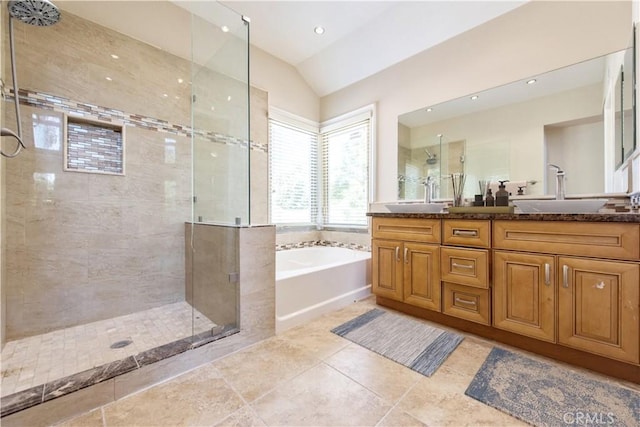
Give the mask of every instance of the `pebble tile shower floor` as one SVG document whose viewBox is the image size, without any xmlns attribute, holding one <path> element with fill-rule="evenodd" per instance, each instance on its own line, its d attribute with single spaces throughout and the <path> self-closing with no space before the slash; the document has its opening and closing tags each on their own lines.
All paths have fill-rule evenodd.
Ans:
<svg viewBox="0 0 640 427">
<path fill-rule="evenodd" d="M 133 355 L 146 350 L 192 335 L 192 312 L 195 320 L 193 334 L 203 332 L 215 326 L 212 322 L 184 301 L 127 315 L 55 331 L 35 336 L 7 342 L 1 353 L 1 395 L 5 396 L 41 384 Z M 132 343 L 120 348 L 111 348 L 112 344 L 131 339 Z"/>
</svg>

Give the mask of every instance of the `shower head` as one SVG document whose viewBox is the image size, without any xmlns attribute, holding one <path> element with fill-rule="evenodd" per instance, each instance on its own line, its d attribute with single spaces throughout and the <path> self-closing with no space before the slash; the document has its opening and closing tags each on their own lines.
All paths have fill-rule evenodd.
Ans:
<svg viewBox="0 0 640 427">
<path fill-rule="evenodd" d="M 427 155 L 426 164 L 432 165 L 437 163 L 437 159 L 436 155 L 429 152 L 428 149 L 425 148 L 424 150 Z"/>
<path fill-rule="evenodd" d="M 11 16 L 12 17 L 30 25 L 39 26 L 48 26 L 56 24 L 60 19 L 60 13 L 57 7 L 47 0 L 16 0 L 8 2 L 8 9 Z"/>
</svg>

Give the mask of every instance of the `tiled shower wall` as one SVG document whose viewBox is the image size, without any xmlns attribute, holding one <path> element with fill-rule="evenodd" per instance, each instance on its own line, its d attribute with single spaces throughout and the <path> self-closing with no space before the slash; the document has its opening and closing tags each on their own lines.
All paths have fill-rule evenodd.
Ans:
<svg viewBox="0 0 640 427">
<path fill-rule="evenodd" d="M 7 271 L 2 283 L 7 309 L 3 330 L 9 339 L 125 314 L 184 299 L 184 222 L 191 219 L 191 171 L 189 62 L 126 36 L 66 13 L 63 20 L 51 27 L 16 26 L 16 49 L 20 88 L 30 93 L 49 94 L 54 98 L 67 100 L 80 113 L 85 105 L 85 117 L 107 121 L 127 118 L 125 148 L 126 176 L 114 176 L 62 171 L 62 112 L 69 112 L 69 105 L 29 105 L 22 108 L 25 141 L 32 141 L 33 122 L 48 123 L 48 149 L 30 146 L 17 158 L 4 162 L 2 194 L 5 198 L 6 246 L 2 249 Z M 260 219 L 260 212 L 267 212 L 266 205 L 260 206 L 260 198 L 266 199 L 266 134 L 266 92 L 252 89 L 252 163 L 258 170 L 252 172 L 252 192 L 256 197 L 254 218 Z M 227 105 L 217 109 L 216 114 L 228 114 L 243 107 L 227 101 L 229 90 L 242 92 L 242 84 L 209 71 L 210 90 L 197 101 L 212 105 Z M 205 132 L 198 135 L 197 146 L 219 152 L 216 160 L 225 165 L 225 143 Z M 215 132 L 232 138 L 241 138 L 224 120 L 217 120 Z M 9 103 L 3 103 L 3 126 L 15 129 L 15 118 Z M 10 76 L 6 28 L 3 37 L 3 77 Z M 237 103 L 245 102 L 247 97 L 236 96 Z"/>
</svg>

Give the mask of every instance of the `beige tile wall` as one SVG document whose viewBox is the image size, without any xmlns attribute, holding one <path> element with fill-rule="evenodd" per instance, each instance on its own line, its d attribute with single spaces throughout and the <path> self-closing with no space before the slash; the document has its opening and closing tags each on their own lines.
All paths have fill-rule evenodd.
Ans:
<svg viewBox="0 0 640 427">
<path fill-rule="evenodd" d="M 6 337 L 10 339 L 120 315 L 184 299 L 184 222 L 191 219 L 191 143 L 187 136 L 127 126 L 125 146 L 126 176 L 111 176 L 62 171 L 62 129 L 54 123 L 48 135 L 59 143 L 53 151 L 36 148 L 28 142 L 29 149 L 14 161 L 4 163 L 6 176 L 2 194 L 6 199 L 6 215 L 1 216 L 6 229 L 6 280 L 2 280 L 2 290 L 6 297 L 6 323 Z M 16 24 L 16 48 L 20 87 L 179 124 L 190 125 L 191 64 L 185 60 L 65 12 L 64 18 L 56 26 L 41 28 Z M 246 94 L 242 96 L 243 84 L 210 71 L 200 70 L 195 123 L 222 134 L 241 137 L 242 125 L 237 117 L 246 117 Z M 232 146 L 199 141 L 196 146 L 198 156 L 210 156 L 213 146 L 222 152 L 215 160 L 228 168 L 224 173 L 230 184 L 224 187 L 229 197 L 212 200 L 211 206 L 232 204 L 246 186 L 246 172 L 227 167 L 237 158 L 228 155 Z M 252 150 L 252 188 L 255 218 L 266 218 L 267 156 L 266 151 Z M 267 143 L 266 92 L 254 90 L 252 137 Z M 61 119 L 62 113 L 26 107 L 21 108 L 26 141 L 32 141 L 33 118 Z M 4 28 L 2 49 L 3 77 L 9 76 L 7 34 Z M 5 105 L 1 125 L 15 129 L 15 118 Z M 201 181 L 214 179 L 218 176 L 209 167 Z M 6 8 L 2 8 L 2 19 L 6 19 Z M 111 53 L 119 54 L 119 59 L 112 59 Z"/>
</svg>

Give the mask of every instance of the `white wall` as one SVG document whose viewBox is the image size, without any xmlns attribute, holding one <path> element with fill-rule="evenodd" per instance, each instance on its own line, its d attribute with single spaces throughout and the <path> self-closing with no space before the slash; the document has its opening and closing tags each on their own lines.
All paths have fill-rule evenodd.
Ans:
<svg viewBox="0 0 640 427">
<path fill-rule="evenodd" d="M 546 2 L 533 1 L 476 28 L 402 62 L 358 83 L 321 99 L 321 121 L 370 103 L 377 102 L 377 193 L 374 200 L 395 200 L 397 195 L 397 116 L 407 112 L 561 67 L 628 47 L 631 34 L 631 2 L 592 1 Z"/>
<path fill-rule="evenodd" d="M 268 92 L 269 105 L 308 119 L 316 122 L 320 121 L 319 98 L 298 72 L 296 68 L 252 45 L 250 52 L 250 80 L 252 85 Z"/>
</svg>

